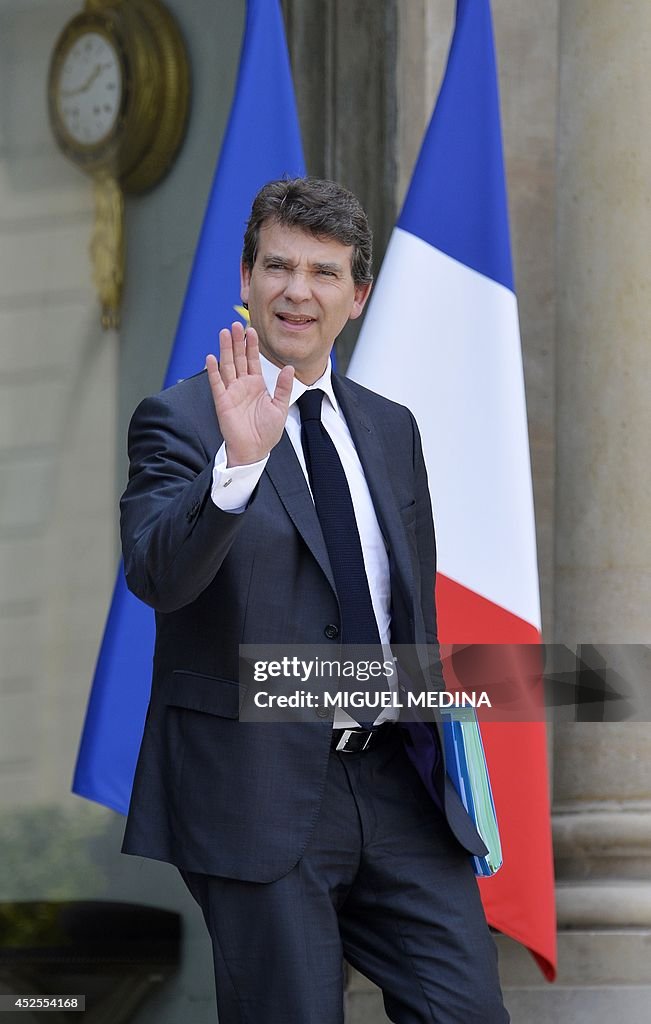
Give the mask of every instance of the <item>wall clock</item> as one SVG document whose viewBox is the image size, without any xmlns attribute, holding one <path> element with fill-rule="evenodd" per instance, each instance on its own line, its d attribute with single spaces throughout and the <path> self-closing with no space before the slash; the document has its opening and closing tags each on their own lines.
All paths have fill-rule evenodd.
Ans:
<svg viewBox="0 0 651 1024">
<path fill-rule="evenodd" d="M 187 121 L 190 90 L 189 62 L 178 25 L 161 0 L 86 0 L 85 9 L 67 23 L 55 44 L 49 69 L 48 94 L 50 120 L 56 141 L 66 157 L 94 179 L 96 206 L 95 226 L 91 247 L 95 282 L 102 306 L 102 320 L 104 327 L 117 327 L 124 271 L 123 192 L 140 192 L 154 186 L 170 167 L 181 145 Z"/>
</svg>

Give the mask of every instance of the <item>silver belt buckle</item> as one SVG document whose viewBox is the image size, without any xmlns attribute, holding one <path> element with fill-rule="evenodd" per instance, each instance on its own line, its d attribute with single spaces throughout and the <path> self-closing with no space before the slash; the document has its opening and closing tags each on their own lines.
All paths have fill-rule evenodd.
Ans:
<svg viewBox="0 0 651 1024">
<path fill-rule="evenodd" d="M 350 736 L 355 730 L 351 729 L 345 729 L 342 733 L 336 745 L 335 750 L 345 752 L 347 743 Z"/>
<path fill-rule="evenodd" d="M 350 752 L 347 745 L 351 736 L 359 733 L 360 729 L 345 729 L 339 739 L 334 750 L 341 752 Z M 366 750 L 371 742 L 373 732 L 369 731 L 361 746 L 354 748 L 353 752 L 362 752 Z"/>
</svg>

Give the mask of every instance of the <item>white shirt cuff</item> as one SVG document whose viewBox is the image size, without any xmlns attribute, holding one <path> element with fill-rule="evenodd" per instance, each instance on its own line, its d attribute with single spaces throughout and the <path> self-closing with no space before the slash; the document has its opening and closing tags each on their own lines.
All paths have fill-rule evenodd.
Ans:
<svg viewBox="0 0 651 1024">
<path fill-rule="evenodd" d="M 235 513 L 240 513 L 245 510 L 264 470 L 269 456 L 255 463 L 234 467 L 227 467 L 227 458 L 225 441 L 215 456 L 212 479 L 211 498 L 215 505 L 224 511 Z"/>
</svg>

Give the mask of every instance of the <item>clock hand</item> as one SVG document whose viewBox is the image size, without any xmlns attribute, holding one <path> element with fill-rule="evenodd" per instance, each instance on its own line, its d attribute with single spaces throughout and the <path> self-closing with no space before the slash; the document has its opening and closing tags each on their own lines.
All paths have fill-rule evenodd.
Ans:
<svg viewBox="0 0 651 1024">
<path fill-rule="evenodd" d="M 62 89 L 60 95 L 64 98 L 71 98 L 76 96 L 82 93 L 87 89 L 83 86 L 75 89 L 70 89 L 66 90 Z"/>
<path fill-rule="evenodd" d="M 103 70 L 112 68 L 112 64 L 110 62 L 106 62 L 101 64 L 97 64 L 90 78 L 86 84 L 84 91 L 87 91 L 97 78 L 101 74 Z"/>
<path fill-rule="evenodd" d="M 62 90 L 61 93 L 62 97 L 69 98 L 88 91 L 94 82 L 104 69 L 112 67 L 108 62 L 103 64 L 97 64 L 86 81 L 79 87 L 73 90 Z"/>
</svg>

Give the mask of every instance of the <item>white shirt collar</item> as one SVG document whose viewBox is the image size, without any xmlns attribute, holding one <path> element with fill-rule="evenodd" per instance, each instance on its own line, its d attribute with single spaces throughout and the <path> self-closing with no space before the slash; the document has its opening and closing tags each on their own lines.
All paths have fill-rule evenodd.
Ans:
<svg viewBox="0 0 651 1024">
<path fill-rule="evenodd" d="M 305 391 L 318 388 L 322 390 L 328 398 L 335 412 L 339 413 L 339 408 L 332 384 L 332 374 L 330 358 L 328 360 L 325 371 L 321 377 L 310 386 L 305 385 L 295 377 L 293 383 L 290 404 L 290 409 Z M 277 378 L 281 369 L 260 353 L 260 360 L 263 377 L 269 394 L 273 395 L 275 390 Z"/>
</svg>

